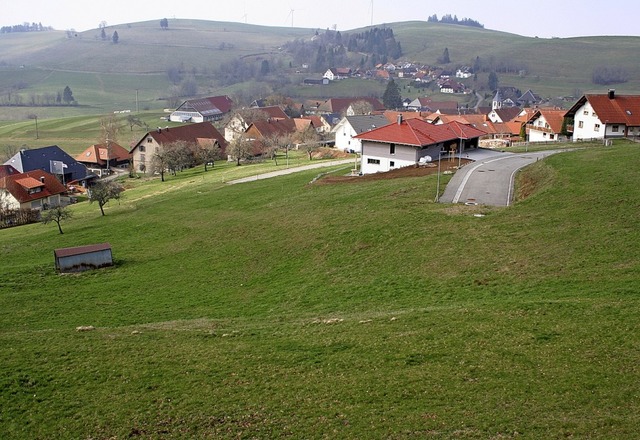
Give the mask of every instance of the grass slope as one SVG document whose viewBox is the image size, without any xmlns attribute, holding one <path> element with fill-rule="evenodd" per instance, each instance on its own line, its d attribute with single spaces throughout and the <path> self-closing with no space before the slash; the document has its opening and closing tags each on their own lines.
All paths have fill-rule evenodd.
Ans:
<svg viewBox="0 0 640 440">
<path fill-rule="evenodd" d="M 639 302 L 637 295 L 639 251 L 637 221 L 640 191 L 636 146 L 624 145 L 553 155 L 521 181 L 529 182 L 543 175 L 542 189 L 507 210 L 434 204 L 435 177 L 368 182 L 345 185 L 307 185 L 318 171 L 228 187 L 220 183 L 225 166 L 208 173 L 196 168 L 165 183 L 134 181 L 120 204 L 110 204 L 103 218 L 95 205 L 74 205 L 75 218 L 65 224 L 62 237 L 52 226 L 35 225 L 0 231 L 0 430 L 5 438 L 504 438 L 634 438 L 638 436 L 640 382 L 638 378 Z M 115 268 L 77 275 L 56 275 L 53 270 L 52 249 L 103 241 L 112 243 L 117 264 Z M 94 332 L 75 332 L 79 325 L 96 325 Z"/>
</svg>

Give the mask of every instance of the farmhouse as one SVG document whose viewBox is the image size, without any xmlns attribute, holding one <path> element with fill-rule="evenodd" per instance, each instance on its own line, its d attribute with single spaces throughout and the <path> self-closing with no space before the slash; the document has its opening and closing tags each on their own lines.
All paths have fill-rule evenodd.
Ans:
<svg viewBox="0 0 640 440">
<path fill-rule="evenodd" d="M 103 243 L 92 245 L 58 249 L 54 250 L 55 267 L 58 272 L 77 272 L 106 267 L 113 265 L 112 251 L 109 243 Z"/>
<path fill-rule="evenodd" d="M 224 136 L 226 141 L 230 142 L 246 131 L 249 126 L 254 120 L 261 119 L 265 120 L 269 119 L 274 120 L 289 119 L 289 117 L 280 106 L 266 106 L 262 107 L 251 107 L 253 119 L 248 119 L 246 113 L 243 116 L 242 112 L 237 112 L 226 125 L 224 129 L 225 134 Z"/>
<path fill-rule="evenodd" d="M 324 114 L 331 114 L 354 115 L 353 105 L 357 103 L 363 102 L 371 105 L 372 111 L 384 111 L 385 107 L 378 99 L 370 97 L 355 97 L 351 98 L 333 98 L 329 99 L 320 105 L 318 106 L 317 113 Z"/>
<path fill-rule="evenodd" d="M 94 144 L 75 157 L 76 160 L 84 165 L 94 172 L 101 172 L 102 170 L 106 170 L 112 167 L 119 167 L 128 166 L 129 162 L 130 154 L 125 148 L 114 142 L 110 142 L 108 145 L 104 144 Z"/>
<path fill-rule="evenodd" d="M 58 180 L 54 175 L 42 170 L 34 170 L 24 173 L 13 173 L 4 177 L 0 178 L 0 208 L 12 210 L 25 209 L 45 209 L 48 207 L 58 206 L 62 204 L 62 200 L 61 195 L 66 192 L 66 188 Z"/>
<path fill-rule="evenodd" d="M 199 98 L 185 101 L 170 115 L 170 121 L 175 122 L 191 122 L 195 123 L 202 122 L 209 122 L 219 120 L 226 114 L 229 113 L 233 105 L 233 101 L 227 95 L 203 98 Z"/>
<path fill-rule="evenodd" d="M 422 161 L 426 161 L 428 157 L 437 157 L 442 153 L 460 153 L 469 148 L 477 148 L 480 136 L 485 136 L 485 132 L 470 126 L 456 122 L 440 125 L 434 125 L 420 119 L 405 120 L 400 116 L 397 122 L 354 136 L 362 141 L 361 172 L 365 174 L 388 171 L 397 168 L 416 165 Z"/>
<path fill-rule="evenodd" d="M 63 184 L 73 181 L 84 179 L 88 174 L 86 166 L 82 164 L 69 155 L 56 145 L 35 149 L 24 149 L 5 162 L 5 165 L 10 165 L 21 173 L 36 170 L 46 171 L 57 176 Z"/>
<path fill-rule="evenodd" d="M 183 141 L 194 146 L 207 145 L 212 143 L 217 144 L 224 150 L 228 144 L 224 138 L 214 126 L 208 122 L 191 124 L 170 128 L 162 128 L 158 127 L 156 131 L 151 131 L 144 135 L 141 140 L 137 142 L 130 152 L 132 159 L 132 164 L 134 169 L 141 172 L 148 172 L 152 173 L 156 171 L 154 165 L 154 156 L 161 151 L 162 147 L 178 141 Z"/>
<path fill-rule="evenodd" d="M 591 94 L 585 95 L 567 112 L 565 116 L 574 120 L 573 129 L 573 140 L 604 139 L 640 136 L 640 95 L 616 95 L 615 90 L 611 90 L 606 94 Z"/>
</svg>

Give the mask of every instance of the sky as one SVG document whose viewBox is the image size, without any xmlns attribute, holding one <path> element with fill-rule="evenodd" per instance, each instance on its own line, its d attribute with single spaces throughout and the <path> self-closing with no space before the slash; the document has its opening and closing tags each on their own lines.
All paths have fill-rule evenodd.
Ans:
<svg viewBox="0 0 640 440">
<path fill-rule="evenodd" d="M 236 22 L 272 26 L 291 26 L 318 29 L 335 28 L 342 31 L 393 22 L 417 20 L 425 21 L 435 13 L 439 18 L 446 14 L 456 15 L 459 19 L 470 18 L 482 23 L 485 28 L 527 36 L 545 38 L 602 35 L 621 35 L 640 36 L 637 18 L 640 13 L 640 2 L 636 0 L 540 0 L 533 2 L 494 0 L 449 0 L 441 2 L 430 2 L 415 0 L 218 0 L 191 4 L 174 0 L 110 0 L 100 3 L 89 3 L 85 0 L 31 0 L 25 4 L 10 0 L 0 0 L 0 26 L 35 22 L 61 30 L 73 29 L 81 31 L 97 28 L 104 21 L 108 26 L 143 21 L 178 18 Z"/>
</svg>

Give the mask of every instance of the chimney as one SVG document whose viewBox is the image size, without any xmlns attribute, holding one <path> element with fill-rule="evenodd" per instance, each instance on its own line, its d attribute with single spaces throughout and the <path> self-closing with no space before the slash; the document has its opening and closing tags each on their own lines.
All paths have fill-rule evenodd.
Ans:
<svg viewBox="0 0 640 440">
<path fill-rule="evenodd" d="M 45 182 L 45 177 L 43 176 L 40 177 L 40 182 L 44 184 Z"/>
<path fill-rule="evenodd" d="M 403 118 L 402 114 L 399 114 L 397 117 L 397 123 L 399 126 L 403 122 Z"/>
<path fill-rule="evenodd" d="M 161 133 L 161 129 L 162 131 L 161 127 L 157 127 L 157 133 Z"/>
<path fill-rule="evenodd" d="M 610 100 L 611 98 L 611 100 L 615 99 L 615 89 L 609 89 L 608 96 Z"/>
</svg>

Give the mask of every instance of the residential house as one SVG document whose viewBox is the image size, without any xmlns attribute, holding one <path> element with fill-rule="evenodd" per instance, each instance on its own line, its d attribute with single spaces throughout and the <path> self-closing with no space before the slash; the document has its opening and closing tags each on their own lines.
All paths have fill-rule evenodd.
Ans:
<svg viewBox="0 0 640 440">
<path fill-rule="evenodd" d="M 446 78 L 448 79 L 439 80 L 438 83 L 441 93 L 452 94 L 461 94 L 466 93 L 466 87 L 465 85 L 450 78 Z"/>
<path fill-rule="evenodd" d="M 566 111 L 557 109 L 538 109 L 530 118 L 526 123 L 528 139 L 529 142 L 544 142 L 566 140 L 566 137 L 562 133 L 564 118 Z"/>
<path fill-rule="evenodd" d="M 224 137 L 227 142 L 231 142 L 238 136 L 246 131 L 252 121 L 246 121 L 241 112 L 237 112 L 230 120 L 224 128 Z M 252 110 L 260 111 L 263 115 L 262 119 L 270 119 L 274 120 L 289 119 L 289 117 L 280 106 L 267 106 L 265 107 L 252 107 Z"/>
<path fill-rule="evenodd" d="M 63 184 L 78 180 L 84 179 L 88 174 L 87 167 L 65 152 L 57 145 L 50 146 L 34 149 L 23 149 L 5 162 L 5 165 L 10 165 L 18 171 L 22 173 L 35 170 L 41 170 L 56 175 Z"/>
<path fill-rule="evenodd" d="M 253 140 L 259 140 L 277 137 L 282 137 L 295 134 L 298 130 L 295 120 L 291 119 L 268 119 L 264 120 L 259 120 L 255 121 L 249 126 L 245 132 L 246 137 Z"/>
<path fill-rule="evenodd" d="M 170 115 L 170 121 L 175 122 L 188 122 L 195 123 L 216 121 L 221 119 L 226 114 L 230 112 L 233 106 L 233 102 L 230 97 L 225 95 L 202 98 L 198 98 L 185 101 Z"/>
<path fill-rule="evenodd" d="M 539 95 L 535 94 L 532 90 L 529 89 L 524 93 L 517 99 L 517 105 L 521 107 L 531 107 L 536 106 L 542 103 L 542 100 Z"/>
<path fill-rule="evenodd" d="M 328 134 L 332 131 L 332 127 L 329 123 L 323 116 L 319 115 L 312 115 L 310 116 L 303 116 L 297 119 L 305 120 L 309 120 L 311 125 L 315 130 L 318 134 L 323 135 Z"/>
<path fill-rule="evenodd" d="M 353 110 L 352 105 L 359 102 L 364 102 L 370 104 L 373 112 L 386 110 L 384 106 L 377 98 L 367 97 L 352 97 L 350 98 L 333 98 L 329 99 L 320 105 L 317 109 L 317 113 L 323 114 L 338 113 L 338 114 L 351 115 L 355 114 Z"/>
<path fill-rule="evenodd" d="M 640 95 L 617 95 L 613 89 L 606 94 L 587 94 L 580 98 L 566 114 L 565 117 L 573 119 L 573 140 L 604 139 L 640 136 Z"/>
<path fill-rule="evenodd" d="M 191 145 L 204 146 L 213 143 L 219 145 L 223 151 L 227 147 L 227 142 L 217 129 L 209 122 L 200 122 L 202 123 L 188 124 L 176 127 L 158 128 L 145 134 L 135 145 L 130 152 L 133 166 L 136 171 L 153 173 L 157 171 L 154 162 L 154 156 L 161 151 L 162 147 L 178 141 L 183 141 Z"/>
<path fill-rule="evenodd" d="M 355 115 L 343 117 L 339 123 L 333 128 L 332 132 L 335 136 L 335 147 L 340 150 L 351 152 L 361 152 L 361 140 L 353 137 L 359 134 L 389 124 L 389 120 L 384 115 Z"/>
<path fill-rule="evenodd" d="M 36 169 L 23 173 L 13 173 L 4 177 L 0 178 L 0 207 L 11 210 L 28 209 L 36 209 L 38 210 L 61 205 L 63 202 L 61 195 L 66 192 L 65 186 L 53 175 L 40 169 Z"/>
<path fill-rule="evenodd" d="M 361 165 L 361 173 L 366 174 L 388 171 L 397 168 L 415 165 L 430 158 L 437 158 L 441 153 L 462 152 L 469 148 L 477 148 L 479 140 L 486 133 L 474 127 L 456 122 L 440 125 L 434 125 L 420 119 L 405 120 L 400 116 L 396 122 L 358 135 L 354 138 L 362 140 Z"/>
<path fill-rule="evenodd" d="M 433 113 L 438 112 L 442 112 L 452 110 L 458 111 L 458 101 L 434 101 L 430 98 L 424 97 L 414 99 L 407 107 L 407 110 L 419 111 L 421 112 L 428 111 Z"/>
<path fill-rule="evenodd" d="M 463 67 L 458 69 L 457 70 L 455 76 L 457 78 L 464 79 L 471 78 L 474 74 L 471 72 L 469 67 Z"/>
<path fill-rule="evenodd" d="M 503 108 L 493 109 L 488 115 L 488 117 L 492 122 L 497 123 L 509 122 L 523 115 L 523 110 L 517 107 L 509 107 Z"/>
<path fill-rule="evenodd" d="M 128 150 L 113 141 L 107 144 L 95 144 L 89 147 L 84 151 L 75 157 L 77 161 L 85 165 L 90 171 L 101 174 L 103 170 L 107 170 L 112 167 L 127 167 L 129 164 L 130 155 Z"/>
<path fill-rule="evenodd" d="M 330 68 L 324 73 L 323 78 L 330 80 L 328 81 L 332 81 L 349 78 L 352 74 L 352 70 L 349 68 Z"/>
</svg>

